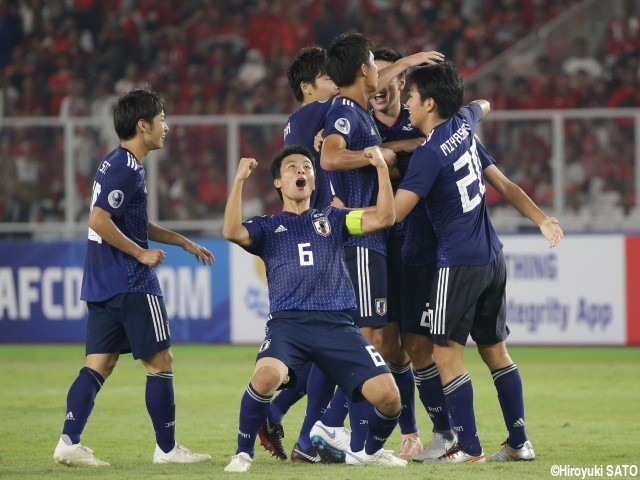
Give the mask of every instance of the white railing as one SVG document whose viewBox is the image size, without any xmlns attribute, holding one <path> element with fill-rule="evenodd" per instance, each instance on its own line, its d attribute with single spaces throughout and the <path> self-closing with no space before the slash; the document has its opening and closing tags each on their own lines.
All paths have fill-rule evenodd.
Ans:
<svg viewBox="0 0 640 480">
<path fill-rule="evenodd" d="M 551 151 L 548 161 L 552 174 L 553 202 L 545 207 L 556 216 L 561 216 L 565 223 L 579 230 L 640 230 L 640 210 L 638 198 L 640 189 L 640 109 L 580 109 L 572 110 L 493 111 L 477 131 L 482 138 L 494 126 L 506 129 L 505 142 L 523 125 L 537 122 L 544 126 L 543 133 Z M 634 143 L 634 181 L 635 207 L 617 216 L 618 222 L 607 222 L 608 212 L 588 214 L 587 218 L 574 219 L 573 214 L 567 211 L 565 174 L 567 162 L 573 159 L 565 159 L 566 122 L 578 120 L 611 121 L 610 128 L 617 128 L 614 120 L 633 120 L 633 127 L 625 126 L 627 133 L 632 128 L 629 140 Z M 230 116 L 172 116 L 167 119 L 172 130 L 169 135 L 167 145 L 162 151 L 152 152 L 146 164 L 150 219 L 162 222 L 164 226 L 181 231 L 194 231 L 208 236 L 220 234 L 223 207 L 218 206 L 206 214 L 182 219 L 164 218 L 160 213 L 160 169 L 170 168 L 177 160 L 167 157 L 175 129 L 183 128 L 188 141 L 191 128 L 217 126 L 225 130 L 224 138 L 226 157 L 224 161 L 225 177 L 230 188 L 241 152 L 243 129 L 259 127 L 262 136 L 271 136 L 258 145 L 248 145 L 259 150 L 253 153 L 262 163 L 261 175 L 267 188 L 263 191 L 269 192 L 269 172 L 266 166 L 272 153 L 265 148 L 266 143 L 280 137 L 287 119 L 285 115 L 234 115 Z M 42 238 L 67 238 L 83 235 L 86 230 L 86 216 L 82 216 L 85 201 L 76 190 L 77 165 L 81 159 L 74 158 L 78 140 L 77 128 L 90 128 L 96 137 L 112 130 L 109 119 L 97 118 L 22 118 L 0 118 L 0 139 L 25 128 L 37 129 L 45 127 L 62 129 L 63 157 L 58 160 L 64 163 L 64 220 L 48 222 L 0 222 L 0 236 L 30 233 Z M 512 230 L 527 225 L 527 221 L 506 209 L 499 208 L 491 215 L 499 230 Z M 96 142 L 93 158 L 96 164 L 86 169 L 88 176 L 93 177 L 98 159 L 115 145 L 110 142 Z M 0 156 L 0 164 L 16 160 Z M 259 208 L 266 208 L 260 197 Z M 186 155 L 177 155 L 185 162 Z M 496 155 L 499 165 L 502 158 Z M 100 154 L 95 153 L 101 148 Z"/>
</svg>

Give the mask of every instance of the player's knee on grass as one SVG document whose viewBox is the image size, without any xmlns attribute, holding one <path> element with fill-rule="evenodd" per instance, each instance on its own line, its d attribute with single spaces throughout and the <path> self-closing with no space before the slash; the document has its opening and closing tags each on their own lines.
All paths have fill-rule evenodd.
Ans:
<svg viewBox="0 0 640 480">
<path fill-rule="evenodd" d="M 260 394 L 269 396 L 274 394 L 280 385 L 288 379 L 288 367 L 281 361 L 274 358 L 267 357 L 259 359 L 256 364 L 251 383 L 254 389 Z"/>
<path fill-rule="evenodd" d="M 377 376 L 368 380 L 363 384 L 362 393 L 366 400 L 379 410 L 383 414 L 391 416 L 395 415 L 401 410 L 402 406 L 399 391 L 391 374 L 386 373 Z"/>
<path fill-rule="evenodd" d="M 109 354 L 91 354 L 86 356 L 86 366 L 91 369 L 99 373 L 106 380 L 110 376 L 118 361 L 119 357 L 119 353 L 111 353 Z"/>
<path fill-rule="evenodd" d="M 169 348 L 156 353 L 152 356 L 142 360 L 142 362 L 146 367 L 149 373 L 165 372 L 169 372 L 173 370 L 173 356 L 171 351 Z"/>
<path fill-rule="evenodd" d="M 403 339 L 402 344 L 403 347 L 412 361 L 414 369 L 418 370 L 427 367 L 435 362 L 433 355 L 433 342 L 427 337 L 422 335 L 412 334 L 410 333 Z"/>
<path fill-rule="evenodd" d="M 485 364 L 487 365 L 490 371 L 492 371 L 509 366 L 514 363 L 509 355 L 506 346 L 506 342 L 503 341 L 495 344 L 485 345 L 477 345 L 478 351 Z"/>
</svg>

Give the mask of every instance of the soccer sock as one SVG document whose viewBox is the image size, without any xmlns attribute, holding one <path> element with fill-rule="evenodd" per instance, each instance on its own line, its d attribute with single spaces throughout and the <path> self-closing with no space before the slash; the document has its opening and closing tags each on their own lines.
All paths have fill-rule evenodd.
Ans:
<svg viewBox="0 0 640 480">
<path fill-rule="evenodd" d="M 307 406 L 303 423 L 297 443 L 305 450 L 311 447 L 311 440 L 309 435 L 312 428 L 316 421 L 320 419 L 322 415 L 326 410 L 327 406 L 331 400 L 335 389 L 335 383 L 325 376 L 314 363 L 310 371 L 307 389 Z"/>
<path fill-rule="evenodd" d="M 442 387 L 451 419 L 451 423 L 458 436 L 458 443 L 464 452 L 474 456 L 480 455 L 482 449 L 478 437 L 473 407 L 473 392 L 472 383 L 469 374 L 466 373 L 457 377 L 447 384 Z"/>
<path fill-rule="evenodd" d="M 451 430 L 448 410 L 439 373 L 435 363 L 424 368 L 414 371 L 415 382 L 418 389 L 419 397 L 434 425 L 433 431 L 446 431 Z"/>
<path fill-rule="evenodd" d="M 368 423 L 373 406 L 365 400 L 355 402 L 348 399 L 348 411 L 350 419 L 351 435 L 350 447 L 352 452 L 359 452 L 363 450 L 369 429 Z"/>
<path fill-rule="evenodd" d="M 156 437 L 156 441 L 161 450 L 166 453 L 172 450 L 175 446 L 175 408 L 173 381 L 173 374 L 170 370 L 156 373 L 148 373 L 147 378 L 145 396 L 146 406 L 152 421 Z"/>
<path fill-rule="evenodd" d="M 497 392 L 499 401 L 503 414 L 505 423 L 509 433 L 508 443 L 511 447 L 516 448 L 520 447 L 527 439 L 525 428 L 525 420 L 524 403 L 522 382 L 516 364 L 492 371 L 492 375 Z"/>
<path fill-rule="evenodd" d="M 381 449 L 397 424 L 402 413 L 402 410 L 395 415 L 391 416 L 386 416 L 373 407 L 370 412 L 368 422 L 368 432 L 365 445 L 365 453 L 370 455 Z"/>
<path fill-rule="evenodd" d="M 243 452 L 248 453 L 253 459 L 255 439 L 260 427 L 264 422 L 267 417 L 272 396 L 263 395 L 259 393 L 249 384 L 242 398 L 240 408 L 238 438 L 238 447 L 235 454 Z"/>
<path fill-rule="evenodd" d="M 338 387 L 335 392 L 323 415 L 321 420 L 324 425 L 336 428 L 336 427 L 344 427 L 344 422 L 348 412 L 348 404 L 347 399 L 342 389 Z"/>
<path fill-rule="evenodd" d="M 80 436 L 87 422 L 95 403 L 95 398 L 104 383 L 104 378 L 96 371 L 87 367 L 83 367 L 79 372 L 78 376 L 71 386 L 68 393 L 67 400 L 67 411 L 62 434 L 67 435 L 72 444 L 80 443 Z"/>
<path fill-rule="evenodd" d="M 416 433 L 418 430 L 416 423 L 415 412 L 415 386 L 413 373 L 411 369 L 411 364 L 410 362 L 405 365 L 401 366 L 390 363 L 388 365 L 390 369 L 400 393 L 402 408 L 399 419 L 400 430 L 402 434 L 407 434 Z"/>
<path fill-rule="evenodd" d="M 282 390 L 276 398 L 270 403 L 268 418 L 275 423 L 282 423 L 282 420 L 290 408 L 292 406 L 306 395 L 308 379 L 312 364 L 312 362 L 308 362 L 301 367 L 296 373 L 296 383 L 292 386 Z"/>
</svg>

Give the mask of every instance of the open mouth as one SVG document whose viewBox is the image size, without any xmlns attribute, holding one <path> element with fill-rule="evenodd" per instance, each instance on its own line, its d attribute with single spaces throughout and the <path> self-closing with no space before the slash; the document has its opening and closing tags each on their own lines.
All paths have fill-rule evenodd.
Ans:
<svg viewBox="0 0 640 480">
<path fill-rule="evenodd" d="M 296 186 L 299 188 L 304 188 L 306 185 L 306 180 L 303 178 L 299 178 L 296 182 Z"/>
<path fill-rule="evenodd" d="M 385 92 L 378 92 L 374 97 L 374 102 L 377 104 L 384 104 L 386 101 L 387 97 L 387 93 Z"/>
</svg>

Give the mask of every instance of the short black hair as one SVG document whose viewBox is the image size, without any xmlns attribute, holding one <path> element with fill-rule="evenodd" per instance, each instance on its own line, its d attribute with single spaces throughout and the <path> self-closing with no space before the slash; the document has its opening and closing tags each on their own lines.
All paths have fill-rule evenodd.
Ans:
<svg viewBox="0 0 640 480">
<path fill-rule="evenodd" d="M 144 120 L 152 125 L 154 117 L 160 114 L 165 108 L 165 103 L 162 97 L 158 93 L 142 89 L 133 89 L 122 96 L 119 100 L 114 111 L 114 125 L 116 133 L 121 140 L 128 140 L 136 136 L 136 127 L 139 120 Z"/>
<path fill-rule="evenodd" d="M 280 179 L 281 177 L 281 164 L 285 158 L 291 155 L 298 154 L 306 157 L 310 160 L 315 174 L 315 169 L 314 158 L 310 150 L 305 147 L 296 145 L 291 145 L 279 151 L 273 159 L 271 165 L 271 171 L 273 180 Z M 276 188 L 281 200 L 283 200 L 282 192 L 280 188 Z"/>
<path fill-rule="evenodd" d="M 416 68 L 413 72 L 409 74 L 408 80 L 409 88 L 415 87 L 419 94 L 422 102 L 431 97 L 436 103 L 440 117 L 447 119 L 451 118 L 459 111 L 463 104 L 464 92 L 464 87 L 461 75 L 453 64 L 448 61 L 440 63 Z"/>
<path fill-rule="evenodd" d="M 388 48 L 380 48 L 372 52 L 374 55 L 374 60 L 386 61 L 392 64 L 399 60 L 403 58 L 401 54 L 395 50 Z M 407 73 L 404 71 L 398 75 L 399 78 L 404 77 Z"/>
<path fill-rule="evenodd" d="M 328 49 L 327 58 L 327 73 L 336 85 L 339 87 L 349 86 L 355 83 L 358 70 L 363 64 L 370 65 L 370 53 L 375 47 L 374 43 L 358 32 L 357 33 L 343 34 L 335 38 Z"/>
<path fill-rule="evenodd" d="M 326 67 L 327 53 L 325 49 L 317 45 L 313 45 L 301 49 L 287 71 L 287 78 L 291 89 L 297 100 L 302 102 L 304 96 L 301 87 L 302 82 L 309 83 L 315 87 L 317 78 L 322 75 L 326 74 Z"/>
</svg>

